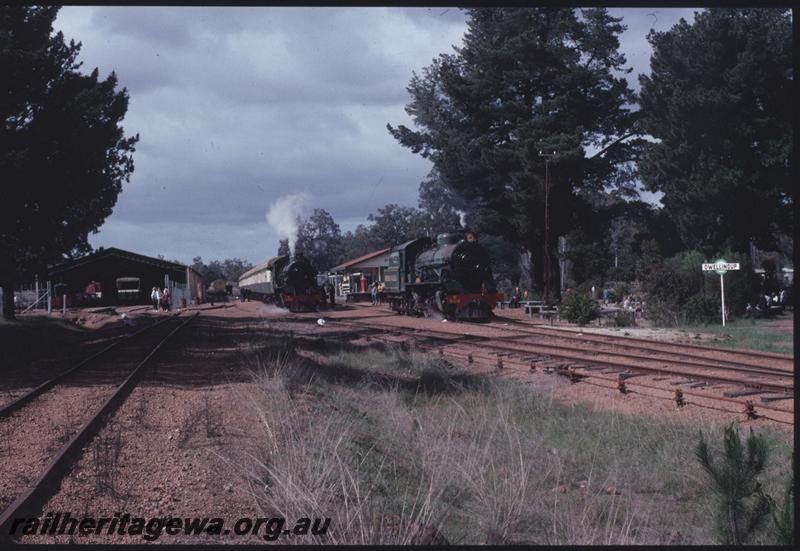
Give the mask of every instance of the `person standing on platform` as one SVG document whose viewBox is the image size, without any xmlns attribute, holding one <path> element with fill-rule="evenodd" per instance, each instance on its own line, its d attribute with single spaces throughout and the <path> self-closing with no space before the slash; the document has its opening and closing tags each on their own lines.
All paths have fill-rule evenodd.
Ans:
<svg viewBox="0 0 800 551">
<path fill-rule="evenodd" d="M 153 305 L 153 309 L 158 312 L 161 296 L 160 292 L 157 287 L 153 286 L 151 293 L 151 300 Z"/>
<path fill-rule="evenodd" d="M 170 297 L 168 288 L 165 287 L 161 295 L 161 302 L 163 311 L 169 311 L 170 307 Z"/>
</svg>

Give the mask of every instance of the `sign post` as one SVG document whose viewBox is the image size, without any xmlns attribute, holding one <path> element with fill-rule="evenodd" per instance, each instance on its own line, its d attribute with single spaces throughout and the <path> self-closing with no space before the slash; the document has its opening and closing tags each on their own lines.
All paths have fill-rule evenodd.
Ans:
<svg viewBox="0 0 800 551">
<path fill-rule="evenodd" d="M 729 270 L 739 270 L 740 266 L 739 263 L 728 263 L 725 259 L 720 259 L 712 263 L 705 263 L 701 266 L 703 271 L 715 271 L 720 276 L 721 292 L 721 303 L 722 325 L 724 327 L 726 323 L 724 293 L 724 274 Z"/>
</svg>

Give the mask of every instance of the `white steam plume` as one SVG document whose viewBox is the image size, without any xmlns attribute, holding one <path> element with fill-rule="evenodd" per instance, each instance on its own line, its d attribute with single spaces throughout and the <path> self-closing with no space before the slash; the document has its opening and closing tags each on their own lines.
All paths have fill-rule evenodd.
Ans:
<svg viewBox="0 0 800 551">
<path fill-rule="evenodd" d="M 464 211 L 459 210 L 455 210 L 455 211 L 459 216 L 459 222 L 462 228 L 466 229 L 467 228 L 466 219 L 467 213 Z"/>
<path fill-rule="evenodd" d="M 266 213 L 266 220 L 279 239 L 285 238 L 289 240 L 290 251 L 294 254 L 294 249 L 298 231 L 297 218 L 303 214 L 308 199 L 308 195 L 305 191 L 299 193 L 291 194 L 280 197 L 272 203 Z"/>
</svg>

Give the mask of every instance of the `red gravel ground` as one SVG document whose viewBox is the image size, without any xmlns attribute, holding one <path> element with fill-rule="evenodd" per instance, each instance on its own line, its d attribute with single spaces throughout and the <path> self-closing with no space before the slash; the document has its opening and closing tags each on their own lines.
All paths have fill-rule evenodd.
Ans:
<svg viewBox="0 0 800 551">
<path fill-rule="evenodd" d="M 56 493 L 43 508 L 44 512 L 69 511 L 75 516 L 112 517 L 116 511 L 144 517 L 222 517 L 230 528 L 237 518 L 261 516 L 242 479 L 246 453 L 254 452 L 260 439 L 260 425 L 246 398 L 252 387 L 249 371 L 255 367 L 253 358 L 245 353 L 250 342 L 260 334 L 278 331 L 321 336 L 353 331 L 335 320 L 370 318 L 372 327 L 383 325 L 426 328 L 501 337 L 502 331 L 482 325 L 395 316 L 385 306 L 349 305 L 336 311 L 295 315 L 255 301 L 203 312 L 159 355 L 127 400 L 90 444 Z M 616 391 L 582 383 L 572 384 L 560 376 L 506 369 L 503 373 L 567 403 L 587 402 L 599 409 L 656 417 L 677 416 L 689 422 L 732 418 L 731 414 L 695 407 L 677 408 L 673 402 L 634 394 L 623 395 Z M 141 536 L 102 535 L 82 536 L 23 536 L 21 543 L 143 543 Z M 265 543 L 261 536 L 174 536 L 163 534 L 157 543 Z M 496 372 L 493 366 L 461 362 L 462 366 L 476 371 Z M 25 457 L 16 452 L 3 457 L 4 463 L 26 462 Z M 320 317 L 328 321 L 323 327 L 315 323 Z M 791 439 L 791 427 L 782 429 Z M 758 426 L 767 422 L 758 420 L 751 423 Z M 22 432 L 22 439 L 35 437 Z"/>
<path fill-rule="evenodd" d="M 249 447 L 256 421 L 242 405 L 242 387 L 248 385 L 247 366 L 240 365 L 239 344 L 251 336 L 249 327 L 258 320 L 232 319 L 221 310 L 201 316 L 191 323 L 155 364 L 102 431 L 84 450 L 83 456 L 65 479 L 59 491 L 45 507 L 43 511 L 71 511 L 73 515 L 108 517 L 119 511 L 146 518 L 167 516 L 223 518 L 231 524 L 240 517 L 258 517 L 242 484 L 237 463 L 245 463 L 233 453 L 241 454 Z M 66 535 L 23 537 L 23 543 L 142 543 L 141 536 L 104 535 L 72 538 Z M 184 543 L 212 538 L 208 535 L 187 537 L 162 535 L 160 543 Z M 228 536 L 224 543 L 263 543 L 263 539 Z"/>
</svg>

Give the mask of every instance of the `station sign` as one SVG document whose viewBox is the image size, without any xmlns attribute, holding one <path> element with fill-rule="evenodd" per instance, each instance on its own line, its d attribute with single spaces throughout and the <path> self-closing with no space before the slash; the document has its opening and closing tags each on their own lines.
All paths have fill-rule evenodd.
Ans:
<svg viewBox="0 0 800 551">
<path fill-rule="evenodd" d="M 702 271 L 714 271 L 721 275 L 725 274 L 728 270 L 740 270 L 740 263 L 728 263 L 723 260 L 719 260 L 713 263 L 702 263 Z"/>
<path fill-rule="evenodd" d="M 725 326 L 726 322 L 724 291 L 724 275 L 730 270 L 740 270 L 740 263 L 729 263 L 723 259 L 719 259 L 712 263 L 702 263 L 702 271 L 715 271 L 720 277 L 721 301 L 721 305 L 722 325 Z"/>
</svg>

